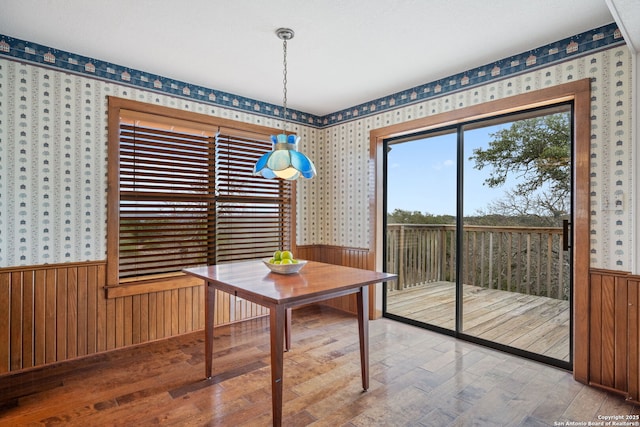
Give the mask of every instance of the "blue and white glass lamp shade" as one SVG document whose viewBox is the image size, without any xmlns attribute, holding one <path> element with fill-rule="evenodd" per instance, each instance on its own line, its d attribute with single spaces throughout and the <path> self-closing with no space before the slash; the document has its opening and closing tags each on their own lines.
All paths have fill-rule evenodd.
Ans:
<svg viewBox="0 0 640 427">
<path fill-rule="evenodd" d="M 295 180 L 301 177 L 308 179 L 312 178 L 316 175 L 316 171 L 312 161 L 303 154 L 297 151 L 297 147 L 300 137 L 292 134 L 288 135 L 284 134 L 272 135 L 271 139 L 273 143 L 273 150 L 265 154 L 259 159 L 254 167 L 254 175 L 261 175 L 266 179 L 279 178 L 289 180 Z"/>
</svg>

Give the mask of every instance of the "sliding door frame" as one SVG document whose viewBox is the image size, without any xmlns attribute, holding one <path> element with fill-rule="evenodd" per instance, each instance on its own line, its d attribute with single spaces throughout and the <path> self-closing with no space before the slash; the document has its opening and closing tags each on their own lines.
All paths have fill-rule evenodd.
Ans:
<svg viewBox="0 0 640 427">
<path fill-rule="evenodd" d="M 370 240 L 376 255 L 376 269 L 384 268 L 383 251 L 384 223 L 385 214 L 383 209 L 384 189 L 383 152 L 385 139 L 395 138 L 407 135 L 459 124 L 465 122 L 573 101 L 574 109 L 573 134 L 574 138 L 573 167 L 573 222 L 571 232 L 571 239 L 573 250 L 573 369 L 574 379 L 587 384 L 588 376 L 588 363 L 589 261 L 590 243 L 589 239 L 590 147 L 590 79 L 583 79 L 578 81 L 563 84 L 421 118 L 376 129 L 370 132 L 370 178 L 374 185 L 369 197 L 371 229 Z"/>
</svg>

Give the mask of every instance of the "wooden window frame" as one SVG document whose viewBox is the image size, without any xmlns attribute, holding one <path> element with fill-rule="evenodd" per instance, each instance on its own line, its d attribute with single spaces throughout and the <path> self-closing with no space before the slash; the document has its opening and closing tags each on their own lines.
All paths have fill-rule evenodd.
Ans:
<svg viewBox="0 0 640 427">
<path fill-rule="evenodd" d="M 278 129 L 222 118 L 151 104 L 114 97 L 108 97 L 108 154 L 107 203 L 107 264 L 105 292 L 107 298 L 113 298 L 202 285 L 202 281 L 181 272 L 176 272 L 123 280 L 119 278 L 120 202 L 120 130 L 121 114 L 131 115 L 152 121 L 178 127 L 183 124 L 191 129 L 196 128 L 208 132 L 223 129 L 227 133 L 242 135 L 249 135 L 253 134 L 268 135 L 279 133 Z M 288 238 L 284 244 L 295 251 L 296 197 L 296 189 L 295 182 L 287 182 L 292 187 L 288 190 L 290 213 L 282 226 L 289 229 Z"/>
</svg>

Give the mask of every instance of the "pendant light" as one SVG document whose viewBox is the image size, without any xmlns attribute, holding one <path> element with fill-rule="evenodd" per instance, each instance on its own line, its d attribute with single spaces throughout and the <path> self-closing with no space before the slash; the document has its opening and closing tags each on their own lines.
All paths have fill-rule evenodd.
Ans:
<svg viewBox="0 0 640 427">
<path fill-rule="evenodd" d="M 293 38 L 294 34 L 293 30 L 286 28 L 281 28 L 276 30 L 276 34 L 283 42 L 284 63 L 283 82 L 283 120 L 283 132 L 278 135 L 272 135 L 271 138 L 273 145 L 272 151 L 265 154 L 257 161 L 253 171 L 254 175 L 261 175 L 267 179 L 278 178 L 289 180 L 295 180 L 300 177 L 310 179 L 316 175 L 315 168 L 311 160 L 302 153 L 297 150 L 298 143 L 300 138 L 296 135 L 286 133 L 287 125 L 287 41 Z"/>
</svg>

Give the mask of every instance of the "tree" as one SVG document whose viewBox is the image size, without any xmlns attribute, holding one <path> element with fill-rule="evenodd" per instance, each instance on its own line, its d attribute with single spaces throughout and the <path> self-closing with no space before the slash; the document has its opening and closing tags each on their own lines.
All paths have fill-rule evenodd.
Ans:
<svg viewBox="0 0 640 427">
<path fill-rule="evenodd" d="M 475 168 L 479 170 L 489 166 L 493 169 L 484 183 L 492 188 L 503 186 L 509 176 L 515 176 L 522 179 L 511 189 L 506 191 L 504 199 L 489 205 L 489 213 L 496 213 L 513 216 L 543 216 L 558 218 L 567 213 L 571 181 L 571 169 L 570 165 L 571 149 L 570 114 L 566 113 L 557 113 L 521 120 L 517 120 L 509 127 L 490 134 L 491 140 L 487 149 L 478 148 L 473 150 L 473 154 L 469 160 L 475 161 Z"/>
<path fill-rule="evenodd" d="M 429 213 L 422 213 L 418 211 L 409 211 L 400 209 L 396 209 L 391 213 L 387 213 L 387 223 L 390 224 L 455 224 L 455 217 L 450 215 L 439 215 L 435 216 Z"/>
<path fill-rule="evenodd" d="M 558 219 L 568 212 L 569 208 L 567 205 L 568 201 L 564 196 L 557 200 L 556 195 L 546 192 L 538 192 L 526 197 L 517 195 L 512 191 L 506 190 L 504 196 L 499 200 L 489 203 L 486 211 L 480 209 L 476 214 L 477 216 L 468 220 L 468 224 L 481 225 L 496 225 L 494 224 L 506 225 L 540 227 L 554 227 L 558 225 Z"/>
</svg>

